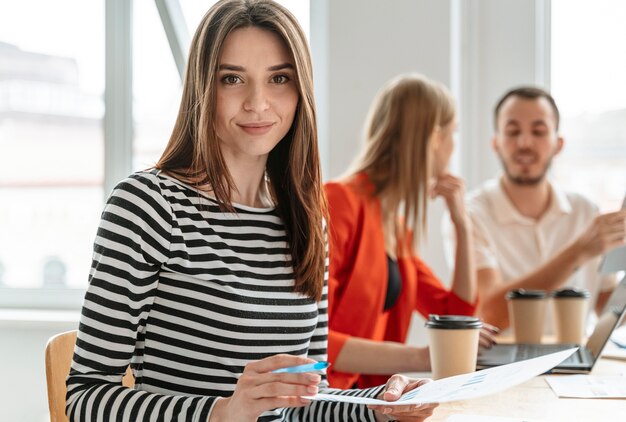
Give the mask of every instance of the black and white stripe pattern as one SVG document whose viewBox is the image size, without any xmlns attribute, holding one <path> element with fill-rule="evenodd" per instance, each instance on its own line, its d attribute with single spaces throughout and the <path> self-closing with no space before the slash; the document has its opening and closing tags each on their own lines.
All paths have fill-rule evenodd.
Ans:
<svg viewBox="0 0 626 422">
<path fill-rule="evenodd" d="M 317 360 L 326 360 L 327 326 L 327 287 L 319 303 L 292 292 L 293 272 L 283 224 L 275 210 L 236 206 L 237 213 L 222 213 L 213 201 L 186 185 L 157 171 L 136 173 L 118 185 L 107 202 L 96 238 L 89 287 L 85 297 L 74 358 L 68 380 L 67 411 L 71 421 L 118 420 L 132 421 L 173 420 L 206 421 L 216 397 L 230 396 L 246 363 L 280 353 L 307 356 Z M 265 414 L 259 420 L 361 421 L 374 419 L 372 412 L 363 406 L 326 402 L 314 402 L 306 408 L 280 409 Z M 136 377 L 135 390 L 120 386 L 121 380 L 129 361 Z M 378 389 L 354 390 L 348 394 L 372 396 L 379 393 Z"/>
</svg>

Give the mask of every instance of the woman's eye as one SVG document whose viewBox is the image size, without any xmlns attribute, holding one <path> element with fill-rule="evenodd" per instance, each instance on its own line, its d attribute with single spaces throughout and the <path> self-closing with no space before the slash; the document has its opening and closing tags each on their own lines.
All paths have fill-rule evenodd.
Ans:
<svg viewBox="0 0 626 422">
<path fill-rule="evenodd" d="M 272 82 L 278 84 L 284 84 L 288 82 L 289 80 L 289 78 L 285 75 L 277 75 L 272 78 Z"/>
<path fill-rule="evenodd" d="M 229 85 L 233 85 L 239 83 L 240 83 L 241 79 L 236 75 L 226 75 L 222 78 L 222 82 Z"/>
<path fill-rule="evenodd" d="M 505 133 L 505 135 L 508 137 L 515 137 L 519 135 L 519 132 L 517 131 L 510 131 Z"/>
</svg>

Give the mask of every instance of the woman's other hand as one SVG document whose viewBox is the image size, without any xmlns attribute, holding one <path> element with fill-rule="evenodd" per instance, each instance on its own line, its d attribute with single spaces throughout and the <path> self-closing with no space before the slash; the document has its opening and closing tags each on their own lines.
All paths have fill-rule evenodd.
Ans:
<svg viewBox="0 0 626 422">
<path fill-rule="evenodd" d="M 275 369 L 316 362 L 308 358 L 281 354 L 247 364 L 238 380 L 232 396 L 217 400 L 214 406 L 209 419 L 210 422 L 226 421 L 255 421 L 265 411 L 276 408 L 301 407 L 308 405 L 311 401 L 302 397 L 316 395 L 321 378 L 319 374 L 309 372 L 305 373 L 272 373 Z"/>
<path fill-rule="evenodd" d="M 368 407 L 376 412 L 376 417 L 379 422 L 394 420 L 401 422 L 420 422 L 425 420 L 432 415 L 434 410 L 438 405 L 437 403 L 430 403 L 426 404 L 394 405 L 393 406 L 379 405 L 369 405 Z M 402 394 L 415 389 L 431 381 L 430 379 L 411 379 L 401 375 L 396 374 L 389 379 L 385 387 L 377 398 L 388 401 L 395 401 L 399 399 Z"/>
<path fill-rule="evenodd" d="M 495 337 L 500 331 L 500 329 L 494 326 L 483 321 L 483 325 L 480 332 L 479 341 L 479 347 L 488 349 L 497 343 Z"/>
<path fill-rule="evenodd" d="M 449 210 L 451 219 L 454 225 L 457 227 L 461 224 L 466 224 L 468 220 L 468 216 L 466 212 L 465 201 L 465 187 L 464 180 L 449 173 L 444 173 L 435 179 L 434 183 L 431 187 L 430 192 L 431 199 L 440 196 L 444 199 Z"/>
</svg>

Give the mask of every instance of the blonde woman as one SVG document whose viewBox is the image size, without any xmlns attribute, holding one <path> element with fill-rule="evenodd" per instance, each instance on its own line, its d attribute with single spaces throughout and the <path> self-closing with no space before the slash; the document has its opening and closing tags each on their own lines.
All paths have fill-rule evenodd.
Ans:
<svg viewBox="0 0 626 422">
<path fill-rule="evenodd" d="M 464 206 L 464 186 L 462 180 L 448 173 L 447 168 L 453 148 L 453 133 L 456 127 L 455 108 L 450 94 L 442 85 L 417 74 L 401 75 L 387 83 L 373 103 L 366 129 L 366 146 L 346 177 L 325 185 L 330 217 L 329 342 L 329 359 L 333 364 L 328 373 L 330 386 L 344 388 L 375 385 L 384 378 L 374 376 L 411 371 L 426 371 L 430 369 L 428 349 L 404 345 L 413 312 L 470 315 L 475 312 L 477 297 L 470 238 L 471 224 Z M 457 236 L 456 265 L 450 291 L 446 290 L 425 263 L 417 256 L 415 247 L 426 224 L 426 208 L 428 197 L 442 196 L 446 202 Z"/>
<path fill-rule="evenodd" d="M 71 421 L 143 421 L 164 420 L 209 421 L 270 421 L 385 420 L 384 409 L 305 399 L 319 391 L 329 392 L 325 376 L 314 373 L 274 373 L 278 369 L 326 359 L 327 340 L 326 249 L 323 227 L 324 207 L 317 143 L 310 57 L 304 36 L 294 17 L 286 9 L 268 0 L 222 0 L 207 12 L 193 38 L 180 110 L 169 144 L 155 168 L 130 175 L 115 188 L 105 206 L 95 243 L 93 260 L 71 371 L 67 381 L 67 413 Z M 399 393 L 418 387 L 423 381 L 394 376 L 386 386 L 343 393 L 396 400 Z M 391 414 L 420 421 L 431 414 L 434 404 L 418 407 L 396 406 Z M 135 389 L 124 388 L 120 381 L 129 363 L 135 377 Z"/>
</svg>

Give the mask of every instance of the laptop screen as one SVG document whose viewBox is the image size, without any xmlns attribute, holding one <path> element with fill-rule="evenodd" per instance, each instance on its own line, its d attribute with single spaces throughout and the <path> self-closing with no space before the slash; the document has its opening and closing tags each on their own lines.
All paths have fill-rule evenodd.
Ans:
<svg viewBox="0 0 626 422">
<path fill-rule="evenodd" d="M 613 332 L 624 317 L 626 306 L 626 276 L 616 287 L 603 310 L 602 314 L 599 318 L 595 328 L 588 340 L 586 346 L 592 354 L 595 361 L 599 356 L 602 350 Z"/>
</svg>

